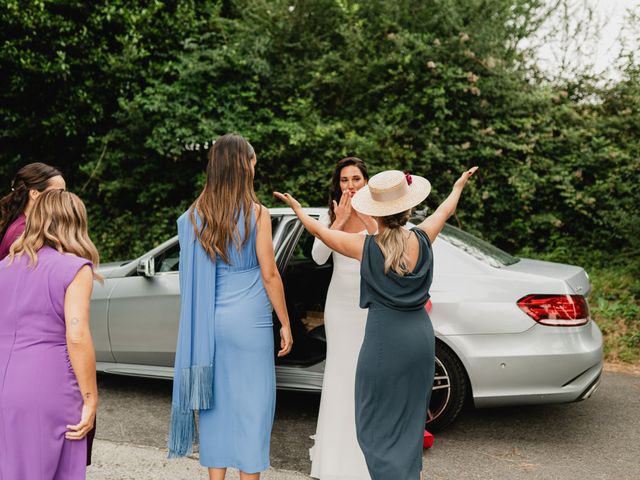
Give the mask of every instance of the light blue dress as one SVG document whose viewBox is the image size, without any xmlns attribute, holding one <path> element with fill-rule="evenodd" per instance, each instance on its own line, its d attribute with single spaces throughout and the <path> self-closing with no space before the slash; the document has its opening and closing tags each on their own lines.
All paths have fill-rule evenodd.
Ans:
<svg viewBox="0 0 640 480">
<path fill-rule="evenodd" d="M 275 377 L 272 308 L 264 287 L 256 253 L 256 223 L 252 209 L 251 224 L 248 241 L 239 252 L 232 243 L 228 248 L 230 264 L 226 264 L 218 257 L 216 265 L 215 306 L 214 322 L 215 334 L 215 350 L 213 384 L 213 408 L 199 411 L 200 462 L 203 466 L 214 468 L 234 467 L 247 473 L 254 473 L 266 470 L 269 466 L 270 439 L 275 409 Z M 240 238 L 244 238 L 244 217 L 241 212 L 238 227 Z"/>
</svg>

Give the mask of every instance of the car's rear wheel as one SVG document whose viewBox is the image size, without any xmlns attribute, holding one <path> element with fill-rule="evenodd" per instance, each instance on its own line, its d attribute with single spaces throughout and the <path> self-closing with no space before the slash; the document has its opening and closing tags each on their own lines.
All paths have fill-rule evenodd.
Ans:
<svg viewBox="0 0 640 480">
<path fill-rule="evenodd" d="M 464 404 L 468 389 L 465 371 L 461 362 L 451 350 L 440 342 L 436 340 L 436 350 L 434 383 L 429 407 L 427 413 L 426 429 L 431 432 L 437 432 L 445 428 L 457 418 Z"/>
</svg>

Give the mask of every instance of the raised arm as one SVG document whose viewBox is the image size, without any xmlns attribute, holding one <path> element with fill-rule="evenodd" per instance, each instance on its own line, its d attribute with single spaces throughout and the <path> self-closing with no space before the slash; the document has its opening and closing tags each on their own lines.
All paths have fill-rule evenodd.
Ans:
<svg viewBox="0 0 640 480">
<path fill-rule="evenodd" d="M 276 264 L 273 246 L 271 220 L 268 209 L 260 205 L 256 205 L 257 230 L 256 245 L 256 253 L 261 271 L 264 286 L 271 303 L 281 324 L 280 334 L 281 338 L 281 348 L 277 355 L 281 357 L 288 354 L 291 350 L 293 342 L 282 280 Z"/>
<path fill-rule="evenodd" d="M 446 222 L 455 211 L 463 190 L 467 182 L 479 167 L 475 166 L 469 170 L 464 172 L 461 176 L 455 183 L 451 192 L 444 202 L 441 203 L 434 213 L 429 216 L 417 226 L 427 234 L 431 242 L 434 241 L 443 228 Z"/>
<path fill-rule="evenodd" d="M 70 359 L 83 400 L 83 405 L 80 422 L 74 425 L 67 425 L 67 430 L 65 437 L 70 440 L 81 440 L 93 428 L 98 400 L 96 372 L 96 358 L 89 324 L 90 310 L 90 300 L 94 276 L 91 267 L 87 265 L 81 268 L 67 288 L 64 301 L 64 310 L 66 329 L 66 341 Z"/>
<path fill-rule="evenodd" d="M 274 192 L 275 196 L 290 206 L 306 228 L 310 233 L 324 242 L 328 247 L 337 252 L 354 259 L 361 260 L 365 237 L 357 233 L 348 233 L 337 230 L 331 230 L 305 213 L 297 200 L 287 193 L 283 194 L 278 192 Z"/>
</svg>

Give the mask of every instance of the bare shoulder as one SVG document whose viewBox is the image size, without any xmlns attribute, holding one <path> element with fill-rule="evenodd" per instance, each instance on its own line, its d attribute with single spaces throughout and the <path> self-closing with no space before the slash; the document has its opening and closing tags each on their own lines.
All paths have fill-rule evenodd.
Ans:
<svg viewBox="0 0 640 480">
<path fill-rule="evenodd" d="M 86 264 L 79 269 L 73 281 L 78 281 L 82 283 L 92 283 L 94 277 L 93 270 L 91 265 Z"/>
<path fill-rule="evenodd" d="M 265 215 L 268 219 L 269 213 L 269 209 L 263 205 L 258 203 L 253 203 L 255 218 L 258 220 L 264 218 Z"/>
<path fill-rule="evenodd" d="M 254 210 L 255 222 L 257 230 L 260 236 L 267 236 L 271 238 L 271 228 L 270 214 L 268 208 L 258 203 L 254 203 Z"/>
</svg>

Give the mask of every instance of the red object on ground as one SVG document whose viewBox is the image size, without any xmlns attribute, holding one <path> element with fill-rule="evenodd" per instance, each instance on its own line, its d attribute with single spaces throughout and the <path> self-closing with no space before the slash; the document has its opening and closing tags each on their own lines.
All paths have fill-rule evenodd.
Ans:
<svg viewBox="0 0 640 480">
<path fill-rule="evenodd" d="M 434 443 L 434 436 L 429 432 L 425 430 L 424 433 L 423 448 L 427 449 L 432 447 Z"/>
</svg>

